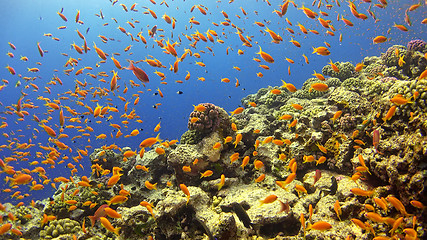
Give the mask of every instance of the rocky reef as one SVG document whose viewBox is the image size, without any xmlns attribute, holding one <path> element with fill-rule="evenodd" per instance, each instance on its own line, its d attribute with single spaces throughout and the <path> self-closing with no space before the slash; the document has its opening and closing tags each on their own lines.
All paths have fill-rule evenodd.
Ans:
<svg viewBox="0 0 427 240">
<path fill-rule="evenodd" d="M 397 45 L 390 47 L 383 55 L 364 58 L 361 70 L 347 62 L 337 62 L 338 72 L 327 65 L 321 70 L 327 79 L 308 78 L 300 90 L 291 93 L 285 86 L 265 88 L 241 100 L 246 109 L 230 117 L 222 108 L 209 103 L 200 104 L 205 110 L 195 110 L 189 115 L 188 131 L 183 135 L 179 144 L 169 141 L 151 144 L 149 150 L 134 152 L 128 147 L 95 149 L 91 155 L 92 173 L 91 177 L 77 176 L 72 177 L 74 184 L 64 180 L 52 198 L 37 202 L 33 207 L 19 207 L 4 205 L 8 212 L 12 212 L 20 223 L 22 236 L 28 239 L 65 239 L 74 235 L 79 239 L 115 239 L 117 233 L 125 239 L 146 239 L 150 236 L 160 239 L 304 239 L 373 239 L 377 236 L 417 239 L 427 239 L 426 208 L 421 204 L 427 202 L 426 186 L 427 166 L 427 79 L 419 79 L 427 66 L 425 41 L 415 40 L 406 46 Z M 326 91 L 312 90 L 315 83 L 324 83 L 329 87 Z M 120 218 L 109 215 L 113 211 L 120 214 Z M 17 239 L 17 235 L 7 234 L 8 238 Z M 94 216 L 93 226 L 88 216 Z M 279 89 L 280 93 L 273 93 L 272 89 Z M 112 228 L 107 227 L 104 216 Z M 104 210 L 108 202 L 110 210 Z"/>
</svg>

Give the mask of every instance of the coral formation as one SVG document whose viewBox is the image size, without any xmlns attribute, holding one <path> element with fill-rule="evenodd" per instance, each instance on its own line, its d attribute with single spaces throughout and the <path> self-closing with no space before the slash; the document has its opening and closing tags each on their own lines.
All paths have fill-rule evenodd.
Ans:
<svg viewBox="0 0 427 240">
<path fill-rule="evenodd" d="M 407 45 L 407 49 L 410 51 L 414 51 L 425 52 L 426 42 L 424 40 L 418 39 L 413 40 L 409 41 Z"/>
<path fill-rule="evenodd" d="M 224 131 L 228 129 L 230 125 L 229 117 L 227 113 L 221 108 L 210 103 L 203 103 L 198 104 L 205 107 L 205 111 L 199 111 L 195 110 L 190 113 L 188 124 L 188 130 L 195 130 L 203 134 L 203 135 L 207 135 L 214 131 L 219 130 L 224 130 Z M 198 121 L 192 122 L 193 117 Z"/>
<path fill-rule="evenodd" d="M 398 62 L 400 54 L 401 55 L 406 56 L 406 51 L 407 53 L 406 47 L 401 45 L 394 45 L 390 47 L 389 47 L 386 52 L 381 54 L 381 58 L 385 65 L 389 67 L 396 66 L 398 66 Z M 397 55 L 396 53 L 398 52 L 399 54 Z"/>
<path fill-rule="evenodd" d="M 335 62 L 334 64 L 338 67 L 339 71 L 337 72 L 332 69 L 331 65 L 327 65 L 323 67 L 322 72 L 323 75 L 332 77 L 337 78 L 338 78 L 342 81 L 343 81 L 348 78 L 355 76 L 357 72 L 356 73 L 355 68 L 353 64 L 349 62 Z"/>
<path fill-rule="evenodd" d="M 34 239 L 70 238 L 74 233 L 78 239 L 96 238 L 114 239 L 115 232 L 100 227 L 98 219 L 89 233 L 81 232 L 83 220 L 93 216 L 105 216 L 120 233 L 121 237 L 140 239 L 152 235 L 159 239 L 246 239 L 261 237 L 280 239 L 344 239 L 349 236 L 359 239 L 372 239 L 376 236 L 392 236 L 393 223 L 401 217 L 405 222 L 398 226 L 394 236 L 404 238 L 403 229 L 414 226 L 420 239 L 426 238 L 425 208 L 417 206 L 413 201 L 427 202 L 425 193 L 427 142 L 427 79 L 417 79 L 425 63 L 417 53 L 410 53 L 403 46 L 395 45 L 380 57 L 368 57 L 364 59 L 365 68 L 357 73 L 351 63 L 337 63 L 341 73 L 334 72 L 329 65 L 322 68 L 325 75 L 332 76 L 323 82 L 315 78 L 308 78 L 301 89 L 292 93 L 282 86 L 263 88 L 241 100 L 246 110 L 230 118 L 223 108 L 204 102 L 205 111 L 192 111 L 188 125 L 189 130 L 182 135 L 180 145 L 167 141 L 153 144 L 151 148 L 138 154 L 128 147 L 108 149 L 104 147 L 96 149 L 90 155 L 93 173 L 87 178 L 74 176 L 72 185 L 67 178 L 59 185 L 56 194 L 33 207 L 15 207 L 7 203 L 6 209 L 14 213 L 21 225 L 24 237 Z M 29 219 L 27 214 L 57 216 L 57 220 L 48 220 L 40 227 L 40 218 Z M 326 221 L 335 231 L 311 229 L 317 221 Z M 406 65 L 398 66 L 394 54 L 397 48 L 405 57 Z M 327 83 L 328 91 L 318 91 L 310 89 L 313 83 Z M 105 204 L 122 216 L 115 218 L 106 215 Z M 271 89 L 279 89 L 280 93 L 272 94 Z M 379 214 L 379 218 L 372 217 L 371 213 Z M 232 122 L 237 128 L 231 130 Z M 356 220 L 362 221 L 358 226 Z"/>
<path fill-rule="evenodd" d="M 65 235 L 67 235 L 63 237 L 67 237 L 72 238 L 71 234 L 80 232 L 81 228 L 79 222 L 66 218 L 59 220 L 54 220 L 49 223 L 49 225 L 44 226 L 44 229 L 40 231 L 40 237 L 43 239 L 53 239 Z"/>
</svg>

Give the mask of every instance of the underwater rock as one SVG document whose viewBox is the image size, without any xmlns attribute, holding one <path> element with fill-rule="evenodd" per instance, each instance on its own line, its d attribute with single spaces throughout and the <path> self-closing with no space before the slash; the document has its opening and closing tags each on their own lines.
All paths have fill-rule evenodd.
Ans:
<svg viewBox="0 0 427 240">
<path fill-rule="evenodd" d="M 220 149 L 213 149 L 214 144 L 218 142 L 222 142 L 223 140 L 217 131 L 215 131 L 208 136 L 202 139 L 202 141 L 195 145 L 183 144 L 178 145 L 178 147 L 171 151 L 168 157 L 167 161 L 169 166 L 174 169 L 176 177 L 179 181 L 189 180 L 187 182 L 192 182 L 197 181 L 200 177 L 200 172 L 203 172 L 210 163 L 214 163 L 219 160 L 221 155 L 221 150 L 225 146 L 221 145 Z M 191 172 L 183 172 L 183 166 L 191 166 Z M 192 164 L 195 159 L 198 159 L 198 163 L 195 165 Z"/>
<path fill-rule="evenodd" d="M 298 219 L 299 216 L 292 215 L 292 210 L 288 213 L 285 211 L 278 213 L 280 210 L 280 204 L 277 200 L 272 203 L 265 204 L 261 204 L 260 201 L 270 194 L 274 194 L 278 196 L 281 201 L 285 203 L 288 202 L 291 206 L 297 201 L 297 197 L 289 192 L 282 189 L 278 189 L 273 181 L 270 183 L 263 183 L 273 187 L 269 190 L 260 188 L 254 183 L 247 185 L 243 188 L 236 186 L 232 186 L 221 192 L 223 200 L 220 204 L 221 208 L 230 210 L 233 209 L 233 204 L 237 203 L 243 206 L 254 228 L 258 231 L 261 236 L 268 237 L 274 237 L 280 232 L 281 232 L 288 236 L 292 236 L 298 234 L 298 229 L 294 227 L 300 225 Z M 245 223 L 236 214 L 236 222 L 239 228 L 246 228 L 244 224 L 249 225 Z M 250 231 L 246 230 L 245 232 L 240 232 L 239 239 L 247 237 Z M 292 189 L 291 185 L 288 189 Z M 244 205 L 249 209 L 245 209 Z"/>
<path fill-rule="evenodd" d="M 168 239 L 181 236 L 182 232 L 188 237 L 194 238 L 197 232 L 196 229 L 202 228 L 202 230 L 199 234 L 211 235 L 218 239 L 234 239 L 233 237 L 236 233 L 236 229 L 233 225 L 233 221 L 230 216 L 217 214 L 211 207 L 211 201 L 208 195 L 198 187 L 187 186 L 191 196 L 187 205 L 187 201 L 182 192 L 177 193 L 173 191 L 168 191 L 163 199 L 159 201 L 156 207 L 158 219 L 156 220 L 160 233 Z M 221 223 L 221 219 L 228 224 Z"/>
<path fill-rule="evenodd" d="M 180 139 L 180 143 L 183 144 L 196 144 L 201 141 L 202 138 L 203 140 L 204 135 L 200 132 L 196 130 L 188 130 L 182 134 Z"/>
</svg>

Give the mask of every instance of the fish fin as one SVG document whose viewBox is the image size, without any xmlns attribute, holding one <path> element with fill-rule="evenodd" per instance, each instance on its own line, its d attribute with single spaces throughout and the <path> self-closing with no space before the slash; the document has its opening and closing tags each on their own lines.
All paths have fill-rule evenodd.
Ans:
<svg viewBox="0 0 427 240">
<path fill-rule="evenodd" d="M 94 226 L 96 221 L 96 217 L 94 216 L 88 216 L 89 220 L 90 219 L 92 226 L 93 227 Z"/>
</svg>

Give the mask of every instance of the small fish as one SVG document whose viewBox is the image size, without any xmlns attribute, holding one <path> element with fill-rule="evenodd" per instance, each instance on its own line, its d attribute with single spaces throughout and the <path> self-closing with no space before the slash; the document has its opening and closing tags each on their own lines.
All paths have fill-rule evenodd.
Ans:
<svg viewBox="0 0 427 240">
<path fill-rule="evenodd" d="M 190 193 L 186 185 L 184 184 L 180 184 L 180 188 L 184 193 L 187 197 L 187 201 L 186 203 L 187 205 L 190 199 Z"/>
<path fill-rule="evenodd" d="M 265 199 L 261 200 L 260 201 L 261 205 L 266 204 L 272 203 L 276 200 L 277 200 L 278 197 L 275 195 L 274 194 L 267 196 Z"/>
<path fill-rule="evenodd" d="M 234 201 L 231 205 L 234 213 L 235 213 L 242 222 L 246 228 L 253 228 L 253 226 L 251 222 L 251 220 L 244 208 L 239 203 L 235 202 Z"/>
<path fill-rule="evenodd" d="M 218 188 L 218 191 L 221 190 L 225 183 L 225 176 L 226 175 L 222 174 L 220 179 L 220 183 L 217 184 Z"/>
<path fill-rule="evenodd" d="M 157 190 L 157 183 L 153 184 L 148 181 L 145 181 L 145 187 L 150 190 Z"/>
<path fill-rule="evenodd" d="M 321 171 L 318 169 L 316 169 L 314 177 L 314 179 L 313 186 L 321 177 Z"/>
<path fill-rule="evenodd" d="M 243 107 L 239 107 L 234 110 L 235 111 L 230 112 L 231 114 L 231 116 L 242 113 L 244 109 Z"/>
<path fill-rule="evenodd" d="M 332 225 L 324 221 L 319 221 L 313 224 L 310 224 L 309 222 L 307 229 L 308 230 L 312 229 L 315 230 L 328 230 L 332 228 Z"/>
<path fill-rule="evenodd" d="M 373 41 L 374 44 L 382 43 L 387 41 L 388 40 L 387 37 L 383 36 L 378 36 L 374 38 Z"/>
<path fill-rule="evenodd" d="M 342 212 L 340 204 L 338 200 L 336 200 L 336 202 L 334 204 L 334 211 L 336 212 L 337 216 L 341 222 L 340 214 L 341 216 L 342 214 Z"/>
<path fill-rule="evenodd" d="M 255 54 L 259 54 L 261 57 L 262 58 L 267 62 L 270 63 L 274 63 L 274 58 L 272 56 L 265 52 L 263 52 L 261 46 L 259 46 L 259 52 Z"/>
<path fill-rule="evenodd" d="M 125 69 L 131 70 L 136 77 L 142 82 L 144 83 L 148 83 L 149 82 L 149 78 L 147 74 L 140 68 L 134 66 L 132 61 L 130 61 L 130 65 L 126 68 Z"/>
<path fill-rule="evenodd" d="M 199 178 L 209 177 L 213 175 L 213 171 L 209 170 L 206 171 L 202 173 L 201 172 L 201 177 Z"/>
<path fill-rule="evenodd" d="M 96 211 L 94 215 L 95 216 L 88 216 L 91 221 L 92 227 L 93 227 L 96 221 L 100 219 L 100 217 L 104 217 L 106 215 L 105 210 L 105 208 L 107 208 L 110 206 L 106 204 L 104 204 L 100 206 Z"/>
<path fill-rule="evenodd" d="M 120 227 L 116 228 L 113 227 L 107 218 L 103 217 L 100 217 L 101 225 L 109 231 L 115 233 L 118 237 L 119 235 Z"/>
</svg>

